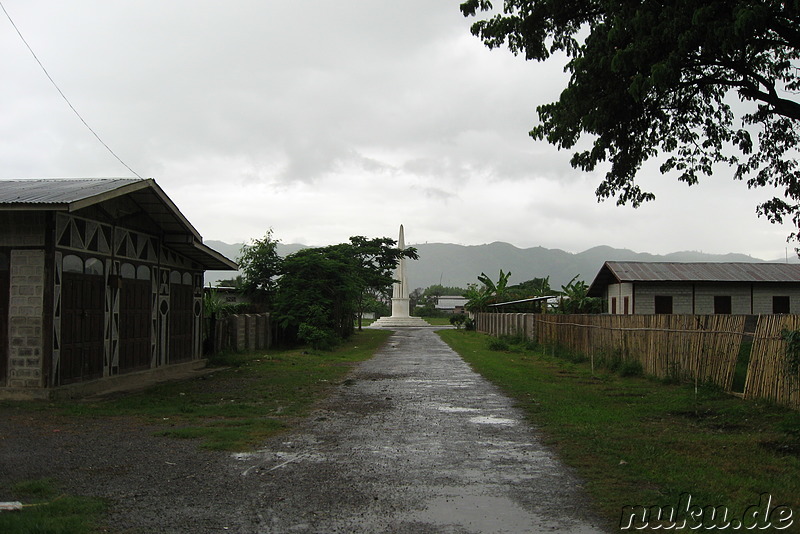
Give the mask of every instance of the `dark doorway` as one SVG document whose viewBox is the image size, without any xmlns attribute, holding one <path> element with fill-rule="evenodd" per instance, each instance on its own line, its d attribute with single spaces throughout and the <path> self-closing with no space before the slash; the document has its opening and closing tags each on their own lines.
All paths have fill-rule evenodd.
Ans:
<svg viewBox="0 0 800 534">
<path fill-rule="evenodd" d="M 673 296 L 663 296 L 655 295 L 655 314 L 673 314 Z"/>
<path fill-rule="evenodd" d="M 714 314 L 732 314 L 732 300 L 731 296 L 714 296 Z"/>
<path fill-rule="evenodd" d="M 169 345 L 169 363 L 173 363 L 191 360 L 193 351 L 193 325 L 194 321 L 193 306 L 193 289 L 191 285 L 177 284 L 173 283 L 170 287 Z"/>
<path fill-rule="evenodd" d="M 103 377 L 104 339 L 104 314 L 105 284 L 103 275 L 65 272 L 62 279 L 62 311 L 61 328 L 62 342 L 59 373 L 60 383 L 64 384 Z"/>
<path fill-rule="evenodd" d="M 772 309 L 772 314 L 790 314 L 790 296 L 773 296 Z"/>
<path fill-rule="evenodd" d="M 7 255 L 0 253 L 0 386 L 6 386 L 8 362 L 9 338 L 9 324 L 8 319 L 10 294 L 9 289 L 10 279 L 9 260 Z"/>
<path fill-rule="evenodd" d="M 152 314 L 151 299 L 151 289 L 152 283 L 148 280 L 123 279 L 121 283 L 120 295 L 119 332 L 119 369 L 120 373 L 150 368 L 151 363 L 151 318 Z"/>
</svg>

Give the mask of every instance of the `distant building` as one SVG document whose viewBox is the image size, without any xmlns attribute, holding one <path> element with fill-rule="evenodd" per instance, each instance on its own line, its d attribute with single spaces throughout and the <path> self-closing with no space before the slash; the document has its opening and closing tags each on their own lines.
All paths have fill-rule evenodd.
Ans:
<svg viewBox="0 0 800 534">
<path fill-rule="evenodd" d="M 454 313 L 456 314 L 465 312 L 465 306 L 468 300 L 466 297 L 460 296 L 441 296 L 437 298 L 437 302 L 435 306 L 435 309 L 441 312 L 448 313 Z"/>
<path fill-rule="evenodd" d="M 54 388 L 115 377 L 136 371 L 151 371 L 201 358 L 204 270 L 236 270 L 236 264 L 202 243 L 202 237 L 154 181 L 138 179 L 55 179 L 51 180 L 0 180 L 0 396 L 47 397 Z"/>
<path fill-rule="evenodd" d="M 605 299 L 607 313 L 614 314 L 792 314 L 800 313 L 800 264 L 752 263 L 687 263 L 665 262 L 623 262 L 609 261 L 603 265 L 589 288 L 588 295 Z"/>
<path fill-rule="evenodd" d="M 252 301 L 238 289 L 233 287 L 207 287 L 204 288 L 204 292 L 209 295 L 214 295 L 227 305 L 248 304 Z"/>
</svg>

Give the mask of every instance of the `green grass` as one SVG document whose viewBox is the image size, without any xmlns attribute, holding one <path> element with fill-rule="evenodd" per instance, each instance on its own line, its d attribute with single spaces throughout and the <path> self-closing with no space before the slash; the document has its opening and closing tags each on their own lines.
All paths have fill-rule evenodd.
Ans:
<svg viewBox="0 0 800 534">
<path fill-rule="evenodd" d="M 203 447 L 216 450 L 242 451 L 250 449 L 265 439 L 289 428 L 294 421 L 308 414 L 314 404 L 326 395 L 331 388 L 340 383 L 355 363 L 370 358 L 390 335 L 391 331 L 375 329 L 358 332 L 349 340 L 331 352 L 301 349 L 222 354 L 211 361 L 219 370 L 189 380 L 168 382 L 133 393 L 122 393 L 109 398 L 39 402 L 13 403 L 16 409 L 55 412 L 70 417 L 105 417 L 128 416 L 161 426 L 160 434 L 178 438 L 201 439 Z"/>
<path fill-rule="evenodd" d="M 786 504 L 794 510 L 795 529 L 800 523 L 800 414 L 762 402 L 744 401 L 713 388 L 700 388 L 696 395 L 693 387 L 599 370 L 592 375 L 589 364 L 577 354 L 570 360 L 557 357 L 558 351 L 544 351 L 509 343 L 502 352 L 488 349 L 491 337 L 473 332 L 446 330 L 438 333 L 476 370 L 494 382 L 519 402 L 548 444 L 555 448 L 564 462 L 573 467 L 585 481 L 599 514 L 611 525 L 619 525 L 623 505 L 677 505 L 682 494 L 691 494 L 693 504 L 726 506 L 734 518 L 740 518 L 749 506 L 759 504 L 760 493 L 770 493 L 775 504 Z"/>
<path fill-rule="evenodd" d="M 101 522 L 107 507 L 106 503 L 101 499 L 60 495 L 54 482 L 49 479 L 18 482 L 11 489 L 11 495 L 25 505 L 21 511 L 4 512 L 0 513 L 0 532 L 19 534 L 83 534 L 101 531 Z"/>
<path fill-rule="evenodd" d="M 314 405 L 342 381 L 355 363 L 370 358 L 392 333 L 387 330 L 363 330 L 332 352 L 320 352 L 301 349 L 250 353 L 228 353 L 217 357 L 213 363 L 220 367 L 215 372 L 190 380 L 165 383 L 134 393 L 122 393 L 111 398 L 72 401 L 0 403 L 31 412 L 44 411 L 67 418 L 134 417 L 161 427 L 157 434 L 186 439 L 199 439 L 203 447 L 216 450 L 242 451 L 251 449 L 267 438 L 287 429 L 309 413 Z M 52 481 L 45 479 L 18 483 L 8 493 L 27 505 L 21 512 L 0 512 L 0 533 L 29 534 L 88 534 L 101 531 L 100 523 L 107 507 L 102 500 L 58 494 Z"/>
<path fill-rule="evenodd" d="M 213 363 L 222 367 L 218 371 L 187 381 L 165 383 L 134 394 L 124 394 L 111 399 L 61 403 L 60 408 L 67 414 L 85 416 L 134 416 L 165 426 L 160 434 L 183 438 L 201 438 L 203 447 L 218 450 L 240 451 L 249 449 L 286 428 L 297 418 L 307 415 L 314 404 L 343 379 L 355 363 L 369 358 L 392 332 L 378 330 L 363 330 L 333 351 L 314 351 L 302 349 L 225 354 L 216 358 Z"/>
</svg>

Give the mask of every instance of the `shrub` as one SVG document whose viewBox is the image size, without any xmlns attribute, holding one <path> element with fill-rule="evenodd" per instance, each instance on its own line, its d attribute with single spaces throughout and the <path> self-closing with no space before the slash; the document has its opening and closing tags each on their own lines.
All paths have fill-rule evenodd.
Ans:
<svg viewBox="0 0 800 534">
<path fill-rule="evenodd" d="M 465 314 L 452 314 L 449 319 L 450 324 L 455 326 L 458 330 L 464 324 L 467 318 Z"/>
<path fill-rule="evenodd" d="M 325 328 L 321 328 L 305 323 L 299 325 L 298 336 L 299 340 L 307 344 L 312 348 L 316 350 L 332 350 L 336 345 L 338 340 L 333 331 Z"/>
</svg>

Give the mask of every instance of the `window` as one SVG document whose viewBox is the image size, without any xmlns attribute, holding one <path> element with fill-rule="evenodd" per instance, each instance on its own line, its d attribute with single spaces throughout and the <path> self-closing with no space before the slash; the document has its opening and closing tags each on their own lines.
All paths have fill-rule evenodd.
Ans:
<svg viewBox="0 0 800 534">
<path fill-rule="evenodd" d="M 714 314 L 732 314 L 732 301 L 731 296 L 714 296 Z"/>
<path fill-rule="evenodd" d="M 136 270 L 136 278 L 139 280 L 150 280 L 150 268 L 146 266 L 138 266 Z"/>
<path fill-rule="evenodd" d="M 123 263 L 120 267 L 120 276 L 125 279 L 135 279 L 136 275 L 136 268 L 132 264 L 128 263 Z"/>
<path fill-rule="evenodd" d="M 627 315 L 630 313 L 629 306 L 629 298 L 630 297 L 627 296 L 623 297 L 623 314 Z"/>
<path fill-rule="evenodd" d="M 617 312 L 617 299 L 616 297 L 612 297 L 611 300 L 611 314 L 616 314 Z"/>
<path fill-rule="evenodd" d="M 85 262 L 85 274 L 96 275 L 104 275 L 104 266 L 103 261 L 96 258 L 88 258 Z"/>
<path fill-rule="evenodd" d="M 772 314 L 790 314 L 790 296 L 773 296 L 772 303 Z"/>
<path fill-rule="evenodd" d="M 673 296 L 667 296 L 657 295 L 654 297 L 655 303 L 655 314 L 673 314 Z"/>
<path fill-rule="evenodd" d="M 77 256 L 73 255 L 68 255 L 63 257 L 62 266 L 63 272 L 68 273 L 84 273 L 84 264 L 82 259 Z"/>
</svg>

